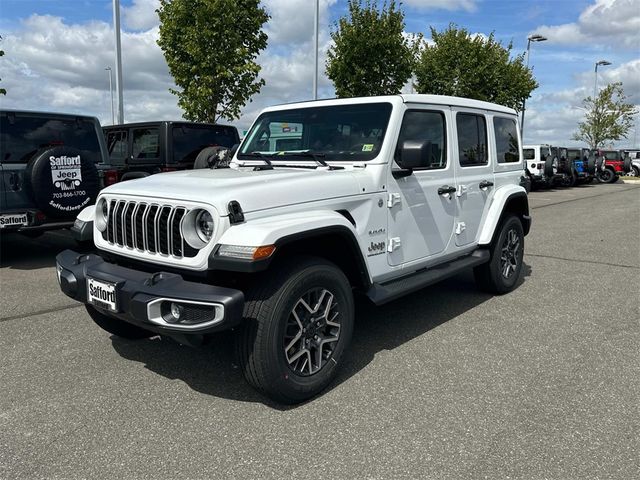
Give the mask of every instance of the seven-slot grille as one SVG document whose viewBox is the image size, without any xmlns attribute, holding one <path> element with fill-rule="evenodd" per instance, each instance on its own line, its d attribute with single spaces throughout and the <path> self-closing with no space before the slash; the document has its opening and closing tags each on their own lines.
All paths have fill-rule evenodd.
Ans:
<svg viewBox="0 0 640 480">
<path fill-rule="evenodd" d="M 193 257 L 199 252 L 187 244 L 182 236 L 181 224 L 188 211 L 185 207 L 179 207 L 141 202 L 118 200 L 110 200 L 107 227 L 102 235 L 105 240 L 114 245 L 131 248 L 148 253 L 170 255 L 177 257 Z"/>
</svg>

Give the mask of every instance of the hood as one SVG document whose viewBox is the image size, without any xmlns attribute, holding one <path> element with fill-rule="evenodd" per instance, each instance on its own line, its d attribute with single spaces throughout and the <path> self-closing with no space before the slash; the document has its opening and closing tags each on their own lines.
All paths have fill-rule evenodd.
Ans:
<svg viewBox="0 0 640 480">
<path fill-rule="evenodd" d="M 101 192 L 113 195 L 131 195 L 161 199 L 200 202 L 212 205 L 217 209 L 220 215 L 226 215 L 228 202 L 237 200 L 245 213 L 265 209 L 357 194 L 360 190 L 357 176 L 363 175 L 361 170 L 335 170 L 276 167 L 272 170 L 255 171 L 251 168 L 199 169 L 157 174 L 147 177 L 118 183 L 106 188 Z"/>
</svg>

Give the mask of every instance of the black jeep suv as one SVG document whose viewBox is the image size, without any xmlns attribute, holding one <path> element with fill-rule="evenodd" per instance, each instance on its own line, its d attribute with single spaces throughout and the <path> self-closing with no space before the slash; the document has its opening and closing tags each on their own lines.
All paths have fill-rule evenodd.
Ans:
<svg viewBox="0 0 640 480">
<path fill-rule="evenodd" d="M 144 177 L 155 173 L 193 168 L 197 157 L 202 153 L 206 154 L 219 148 L 230 149 L 241 141 L 236 127 L 215 124 L 166 121 L 155 122 L 134 123 L 110 126 L 103 128 L 107 144 L 111 169 L 105 172 L 105 184 L 108 185 L 121 181 Z"/>
<path fill-rule="evenodd" d="M 95 117 L 65 114 L 6 110 L 0 110 L 0 232 L 14 231 L 33 236 L 47 230 L 70 227 L 81 210 L 94 202 L 102 183 L 101 171 L 107 156 L 106 146 L 99 122 Z"/>
</svg>

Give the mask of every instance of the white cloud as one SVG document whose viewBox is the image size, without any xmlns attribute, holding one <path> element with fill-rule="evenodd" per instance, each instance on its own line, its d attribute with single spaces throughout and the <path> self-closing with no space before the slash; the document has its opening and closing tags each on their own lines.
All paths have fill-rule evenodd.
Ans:
<svg viewBox="0 0 640 480">
<path fill-rule="evenodd" d="M 582 101 L 585 97 L 593 95 L 594 81 L 594 72 L 590 70 L 577 75 L 576 79 L 578 83 L 576 87 L 548 93 L 536 94 L 527 105 L 525 128 L 525 143 L 547 143 L 572 146 L 580 143 L 570 140 L 572 135 L 577 129 L 578 122 L 582 121 L 584 116 Z M 640 59 L 634 59 L 615 68 L 599 71 L 599 89 L 608 83 L 622 82 L 628 102 L 640 107 Z M 632 128 L 629 139 L 621 139 L 616 145 L 623 147 L 632 144 L 636 129 Z M 636 128 L 640 119 L 636 116 Z"/>
<path fill-rule="evenodd" d="M 577 22 L 552 26 L 544 25 L 537 28 L 534 32 L 548 37 L 549 41 L 555 44 L 580 45 L 603 45 L 614 48 L 623 47 L 637 50 L 640 45 L 640 7 L 637 0 L 596 0 L 596 2 L 585 9 L 581 14 Z"/>
<path fill-rule="evenodd" d="M 315 1 L 305 0 L 263 0 L 263 5 L 271 17 L 266 26 L 265 30 L 269 37 L 269 45 L 287 45 L 294 46 L 311 41 L 314 30 Z M 328 9 L 338 1 L 336 0 L 319 0 L 320 25 L 328 25 Z"/>
<path fill-rule="evenodd" d="M 121 13 L 125 28 L 126 27 L 133 30 L 147 30 L 158 25 L 159 21 L 158 15 L 156 12 L 160 5 L 159 0 L 133 0 L 131 7 L 121 7 Z"/>
<path fill-rule="evenodd" d="M 477 7 L 477 0 L 403 0 L 403 4 L 414 8 L 427 10 L 432 9 L 441 9 L 451 11 L 463 10 L 470 12 L 476 11 Z"/>
</svg>

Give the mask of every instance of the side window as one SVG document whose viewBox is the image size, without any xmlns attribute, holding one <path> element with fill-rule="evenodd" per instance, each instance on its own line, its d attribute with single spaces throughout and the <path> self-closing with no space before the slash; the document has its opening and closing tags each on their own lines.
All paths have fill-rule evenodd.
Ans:
<svg viewBox="0 0 640 480">
<path fill-rule="evenodd" d="M 159 158 L 159 128 L 144 128 L 142 129 L 137 129 L 133 130 L 133 144 L 132 151 L 133 158 L 145 159 L 146 158 Z"/>
<path fill-rule="evenodd" d="M 475 114 L 458 113 L 456 117 L 458 140 L 459 162 L 462 167 L 484 165 L 488 165 L 486 122 L 484 116 Z"/>
<path fill-rule="evenodd" d="M 405 141 L 417 141 L 422 142 L 427 141 L 431 143 L 431 158 L 428 166 L 421 169 L 441 169 L 445 168 L 447 164 L 446 147 L 445 141 L 446 137 L 445 132 L 445 118 L 443 112 L 415 110 L 409 110 L 404 115 L 398 140 L 396 152 L 397 159 L 402 145 Z"/>
<path fill-rule="evenodd" d="M 507 163 L 518 162 L 520 161 L 517 135 L 517 127 L 516 122 L 512 119 L 500 117 L 494 117 L 493 120 L 495 135 L 497 157 L 498 163 Z"/>
<path fill-rule="evenodd" d="M 127 131 L 109 131 L 107 134 L 107 143 L 109 155 L 111 158 L 115 158 L 119 159 L 127 157 Z"/>
<path fill-rule="evenodd" d="M 523 149 L 524 157 L 527 160 L 534 160 L 535 158 L 535 150 L 533 149 Z"/>
</svg>

